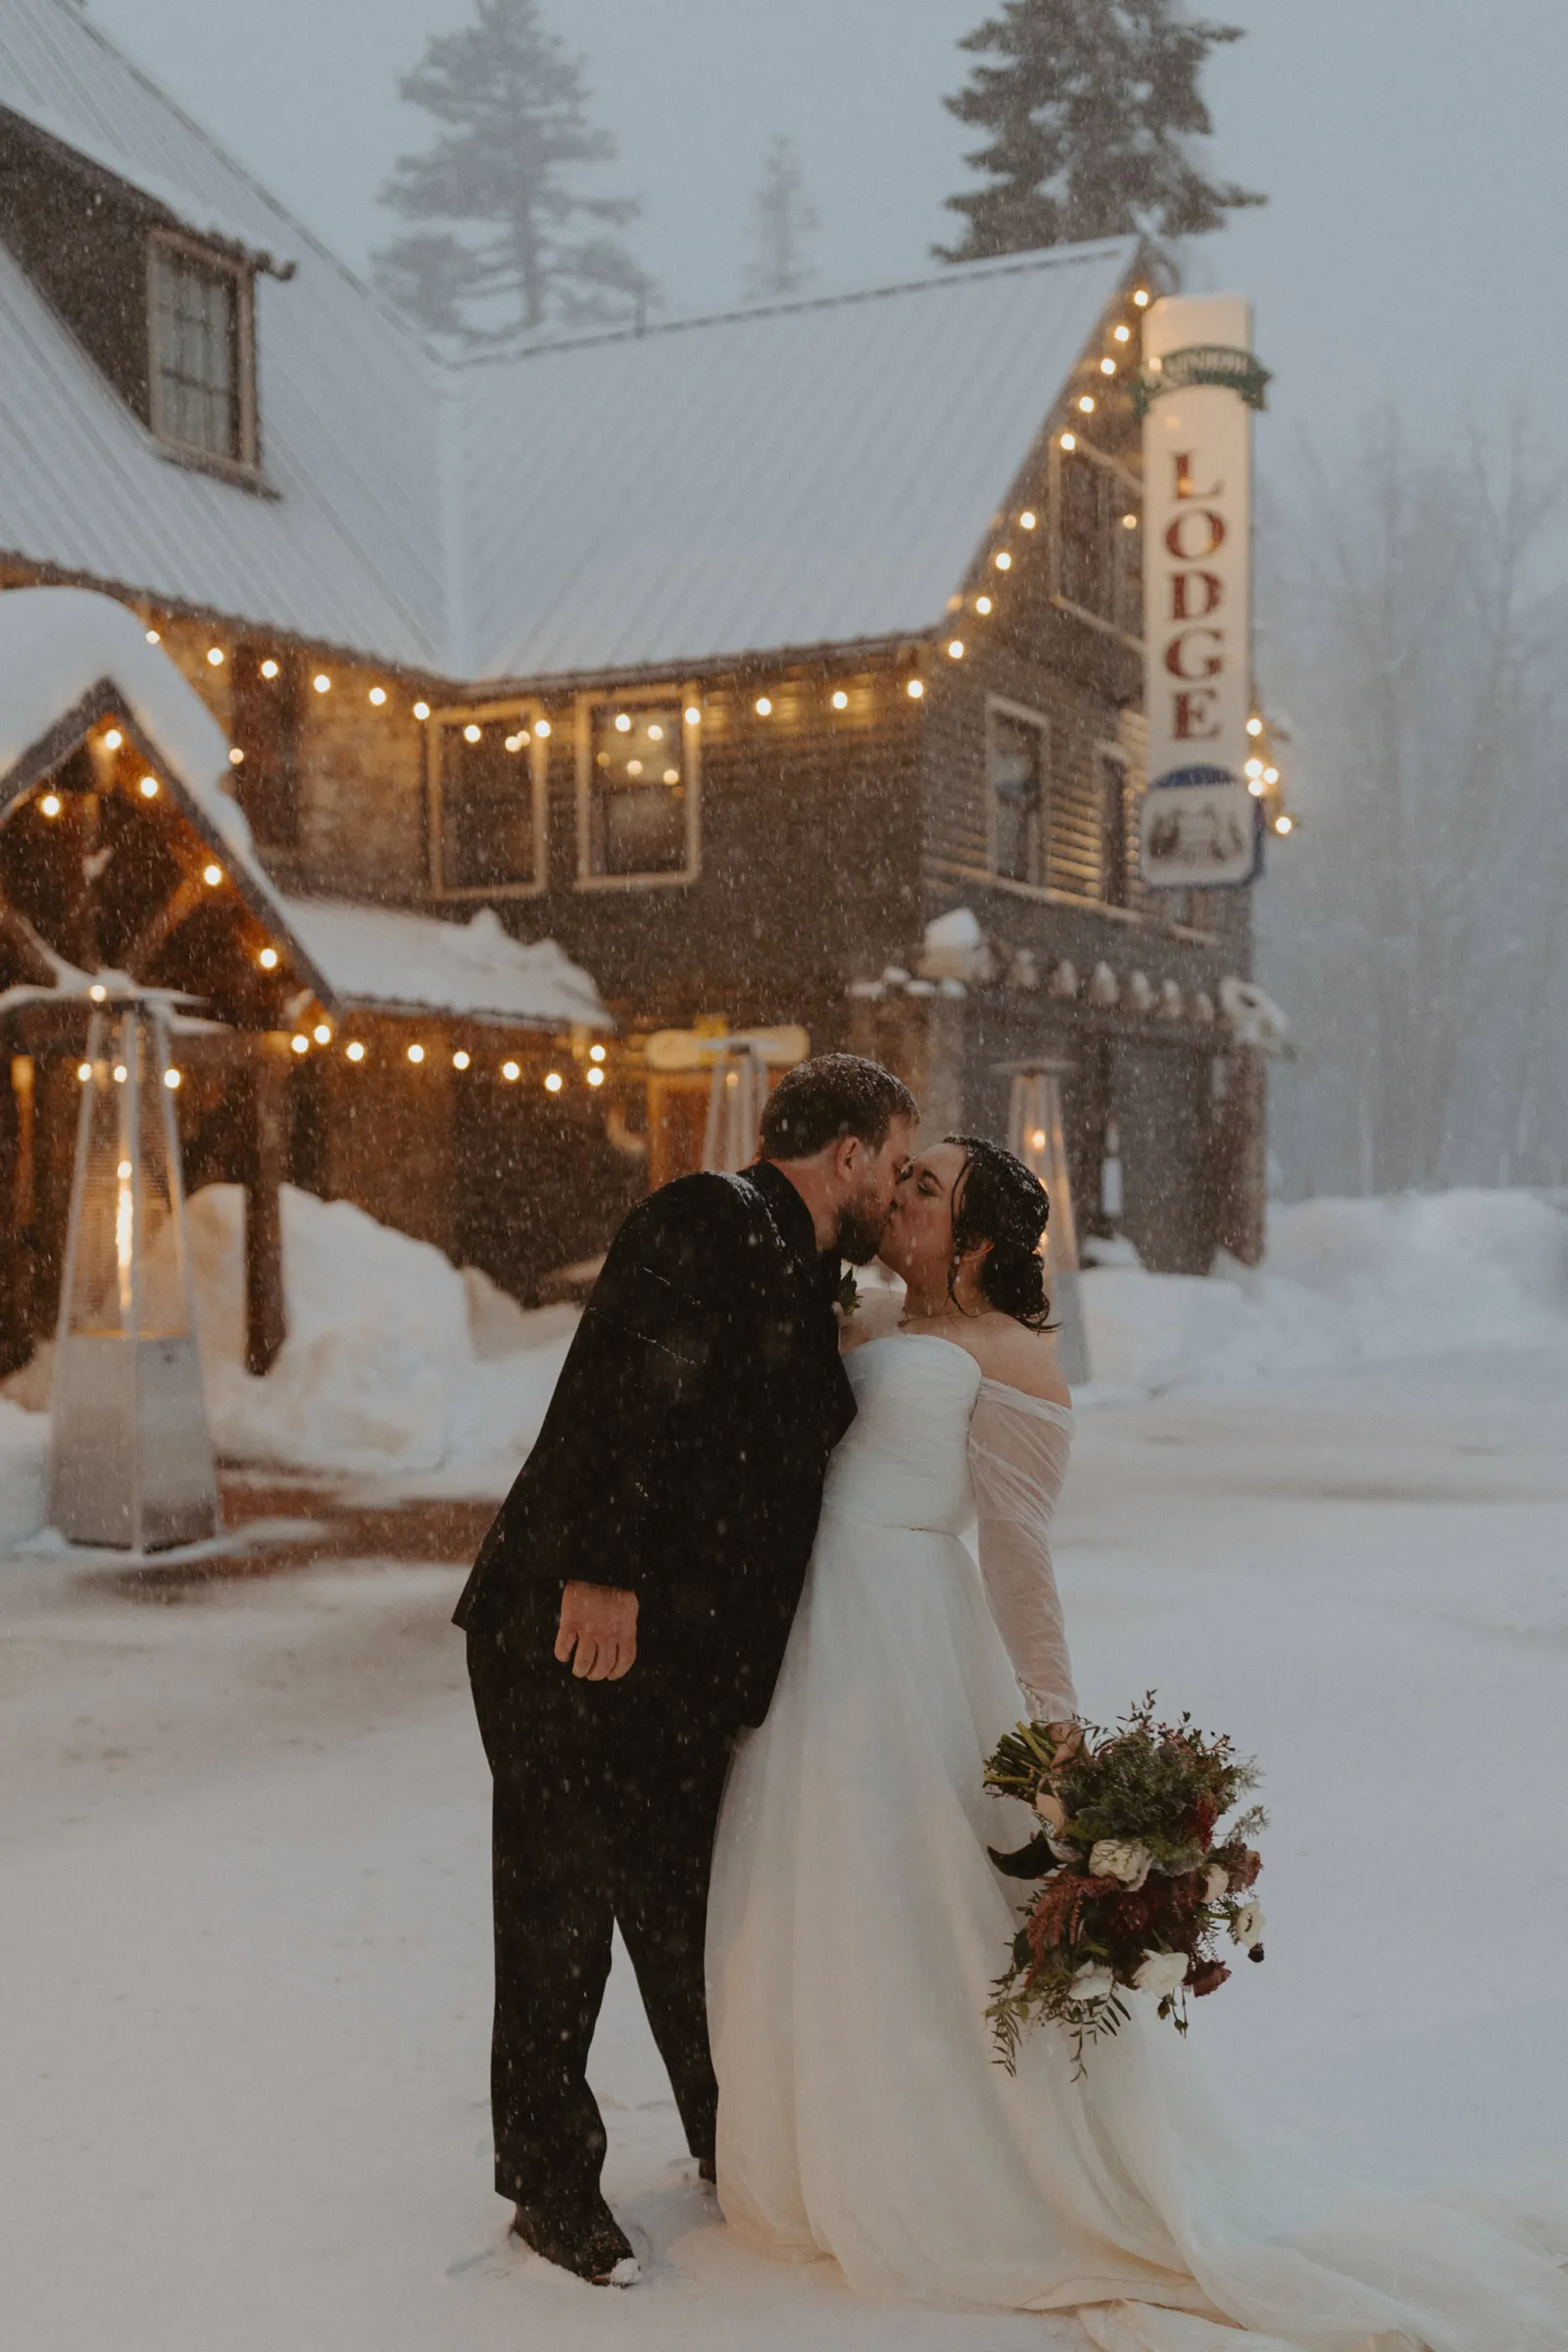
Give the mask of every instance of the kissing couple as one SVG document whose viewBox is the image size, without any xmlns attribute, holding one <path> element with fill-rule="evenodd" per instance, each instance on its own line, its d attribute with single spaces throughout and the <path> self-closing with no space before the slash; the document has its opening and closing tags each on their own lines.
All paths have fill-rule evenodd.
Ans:
<svg viewBox="0 0 1568 2352">
<path fill-rule="evenodd" d="M 1568 2346 L 1568 2183 L 1513 2196 L 1399 2196 L 1233 2129 L 1147 1994 L 1080 2074 L 1064 2033 L 1030 2035 L 1011 2076 L 995 2063 L 986 2002 L 1014 1937 L 1016 1890 L 989 1859 L 999 1816 L 982 1788 L 986 1757 L 1023 1712 L 1071 1741 L 1078 1713 L 1049 1543 L 1073 1419 L 1047 1328 L 1045 1190 L 1019 1159 L 984 1139 L 951 1136 L 916 1153 L 916 1103 L 896 1076 L 860 1057 L 829 1054 L 788 1072 L 766 1103 L 755 1166 L 677 1179 L 631 1211 L 608 1253 L 536 1445 L 485 1540 L 458 1610 L 493 1788 L 496 2182 L 527 2246 L 591 2282 L 631 2285 L 640 2266 L 599 2187 L 607 2136 L 585 2071 L 618 1925 L 698 2168 L 742 2239 L 776 2259 L 833 2258 L 858 2295 L 956 2309 L 1069 2312 L 1105 2352 L 1541 2352 Z M 841 1269 L 877 1256 L 905 1285 L 856 1307 Z"/>
</svg>

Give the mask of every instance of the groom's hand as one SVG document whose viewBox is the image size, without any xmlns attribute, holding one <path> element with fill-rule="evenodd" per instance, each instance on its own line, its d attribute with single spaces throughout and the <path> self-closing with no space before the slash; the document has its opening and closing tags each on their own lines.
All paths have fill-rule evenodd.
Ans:
<svg viewBox="0 0 1568 2352">
<path fill-rule="evenodd" d="M 622 1679 L 636 1660 L 636 1632 L 639 1604 L 636 1592 L 574 1580 L 564 1586 L 555 1654 L 560 1663 L 571 1663 L 575 1678 L 597 1681 Z"/>
</svg>

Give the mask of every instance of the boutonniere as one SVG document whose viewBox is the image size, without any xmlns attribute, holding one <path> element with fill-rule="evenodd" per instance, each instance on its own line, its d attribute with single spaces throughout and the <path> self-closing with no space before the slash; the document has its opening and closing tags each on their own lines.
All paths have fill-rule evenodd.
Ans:
<svg viewBox="0 0 1568 2352">
<path fill-rule="evenodd" d="M 834 1296 L 834 1305 L 841 1322 L 846 1324 L 852 1320 L 860 1302 L 855 1269 L 851 1266 L 845 1266 Z"/>
</svg>

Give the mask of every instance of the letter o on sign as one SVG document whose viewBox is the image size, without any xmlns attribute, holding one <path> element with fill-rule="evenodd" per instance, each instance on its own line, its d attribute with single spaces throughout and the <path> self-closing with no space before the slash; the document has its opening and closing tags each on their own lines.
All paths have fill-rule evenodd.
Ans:
<svg viewBox="0 0 1568 2352">
<path fill-rule="evenodd" d="M 1198 563 L 1213 556 L 1224 543 L 1226 532 L 1225 518 L 1211 509 L 1187 509 L 1174 515 L 1165 535 L 1165 545 L 1171 556 L 1180 563 Z M 1201 544 L 1187 544 L 1194 539 L 1200 539 Z"/>
</svg>

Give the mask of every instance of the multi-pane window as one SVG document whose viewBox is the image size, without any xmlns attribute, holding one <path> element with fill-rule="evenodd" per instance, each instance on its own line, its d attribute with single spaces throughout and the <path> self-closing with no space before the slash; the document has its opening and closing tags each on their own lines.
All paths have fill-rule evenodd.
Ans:
<svg viewBox="0 0 1568 2352">
<path fill-rule="evenodd" d="M 439 887 L 449 892 L 527 891 L 543 885 L 542 760 L 527 717 L 514 712 L 443 712 L 438 713 L 430 728 L 432 773 L 438 812 Z"/>
<path fill-rule="evenodd" d="M 1056 592 L 1064 602 L 1133 638 L 1142 634 L 1142 537 L 1139 494 L 1120 467 L 1083 447 L 1057 455 Z"/>
<path fill-rule="evenodd" d="M 249 371 L 248 284 L 242 268 L 157 236 L 150 245 L 153 426 L 160 437 L 185 451 L 236 466 L 254 463 Z"/>
<path fill-rule="evenodd" d="M 694 788 L 681 705 L 596 706 L 588 711 L 582 867 L 584 879 L 681 876 L 694 864 Z"/>
<path fill-rule="evenodd" d="M 994 706 L 988 715 L 987 760 L 993 868 L 998 877 L 1042 888 L 1048 880 L 1049 835 L 1048 731 L 1043 720 Z"/>
</svg>

